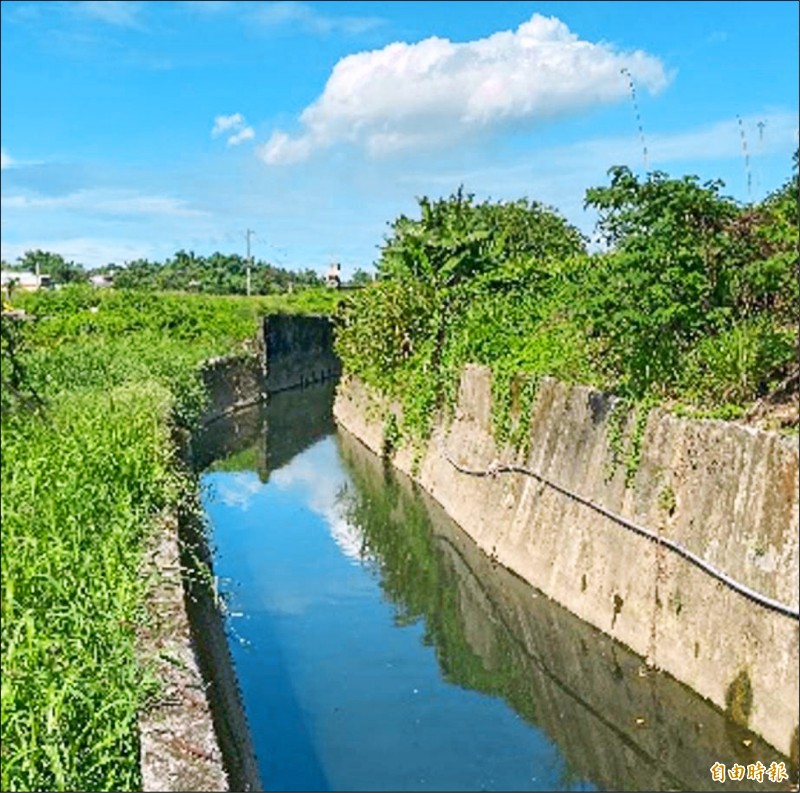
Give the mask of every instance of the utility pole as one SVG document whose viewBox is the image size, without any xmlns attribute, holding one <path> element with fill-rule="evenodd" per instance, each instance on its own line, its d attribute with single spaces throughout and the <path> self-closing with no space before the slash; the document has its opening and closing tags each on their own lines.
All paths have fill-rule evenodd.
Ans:
<svg viewBox="0 0 800 793">
<path fill-rule="evenodd" d="M 251 269 L 252 265 L 250 241 L 251 237 L 255 232 L 252 230 L 248 229 L 246 230 L 247 250 L 246 279 L 246 293 L 248 297 L 251 295 Z"/>
</svg>

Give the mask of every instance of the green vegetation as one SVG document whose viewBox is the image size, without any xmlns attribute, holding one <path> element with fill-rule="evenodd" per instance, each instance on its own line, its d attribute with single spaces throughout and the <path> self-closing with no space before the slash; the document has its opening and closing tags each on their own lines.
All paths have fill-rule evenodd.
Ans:
<svg viewBox="0 0 800 793">
<path fill-rule="evenodd" d="M 696 177 L 670 178 L 658 171 L 641 180 L 625 167 L 611 168 L 609 185 L 587 190 L 586 205 L 598 211 L 598 226 L 607 250 L 589 254 L 581 235 L 553 210 L 527 201 L 479 204 L 461 191 L 438 202 L 420 199 L 420 219 L 400 218 L 394 223 L 377 264 L 378 280 L 339 306 L 337 348 L 347 369 L 402 406 L 399 434 L 407 441 L 427 437 L 435 411 L 452 407 L 460 371 L 467 362 L 487 364 L 493 372 L 496 436 L 520 448 L 527 437 L 525 418 L 542 375 L 611 390 L 625 400 L 617 420 L 621 445 L 625 426 L 633 426 L 628 452 L 616 451 L 629 479 L 635 471 L 647 409 L 658 403 L 692 414 L 739 417 L 759 400 L 790 395 L 797 386 L 798 220 L 798 175 L 757 206 L 742 206 L 722 194 L 722 182 L 699 183 Z"/>
<path fill-rule="evenodd" d="M 163 517 L 190 502 L 196 485 L 175 459 L 172 431 L 175 425 L 190 427 L 204 404 L 197 364 L 209 356 L 246 350 L 252 345 L 258 316 L 270 310 L 318 311 L 336 299 L 329 293 L 303 293 L 280 299 L 161 295 L 73 286 L 57 291 L 19 295 L 20 305 L 37 319 L 29 321 L 4 315 L 2 322 L 2 659 L 1 663 L 2 790 L 130 790 L 140 788 L 137 717 L 155 687 L 134 652 L 136 634 L 146 628 L 141 572 L 146 544 Z"/>
<path fill-rule="evenodd" d="M 111 276 L 114 286 L 121 289 L 140 289 L 152 291 L 185 291 L 210 294 L 247 294 L 247 259 L 241 255 L 216 253 L 206 257 L 182 250 L 163 262 L 138 259 L 123 266 L 114 264 L 94 270 L 89 270 L 74 262 L 67 262 L 60 254 L 36 250 L 28 251 L 13 264 L 3 262 L 3 270 L 38 272 L 49 275 L 53 284 L 86 282 L 93 273 Z M 251 267 L 251 295 L 279 294 L 323 286 L 323 280 L 313 269 L 293 270 L 273 265 L 261 260 L 253 260 Z M 370 277 L 362 272 L 359 276 L 360 282 Z"/>
<path fill-rule="evenodd" d="M 198 256 L 191 252 L 178 251 L 173 258 L 166 260 L 163 264 L 144 260 L 133 261 L 123 268 L 113 270 L 115 286 L 121 288 L 167 290 L 184 290 L 217 294 L 245 294 L 247 286 L 247 259 L 241 256 L 216 253 L 208 257 Z M 251 294 L 262 295 L 286 292 L 292 290 L 319 287 L 323 285 L 321 277 L 313 270 L 292 271 L 259 260 L 252 263 L 251 274 Z"/>
</svg>

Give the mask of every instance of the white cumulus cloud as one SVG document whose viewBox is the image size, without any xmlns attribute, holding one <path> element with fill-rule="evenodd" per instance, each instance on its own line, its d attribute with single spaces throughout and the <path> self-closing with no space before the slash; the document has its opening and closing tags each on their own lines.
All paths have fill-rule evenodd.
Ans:
<svg viewBox="0 0 800 793">
<path fill-rule="evenodd" d="M 252 126 L 247 126 L 236 133 L 228 137 L 227 144 L 230 146 L 235 146 L 247 140 L 252 140 L 255 136 L 255 132 Z"/>
<path fill-rule="evenodd" d="M 622 52 L 607 44 L 582 40 L 557 18 L 535 14 L 514 31 L 502 31 L 476 41 L 459 43 L 433 36 L 415 44 L 397 42 L 378 50 L 358 53 L 343 58 L 335 65 L 322 94 L 299 116 L 302 129 L 296 137 L 277 129 L 257 153 L 267 164 L 285 164 L 305 159 L 315 152 L 343 142 L 364 147 L 371 156 L 409 148 L 443 143 L 519 120 L 541 121 L 577 113 L 589 108 L 624 100 L 629 94 L 628 80 L 620 71 L 625 68 L 638 86 L 656 94 L 668 84 L 669 78 L 660 59 L 641 51 Z"/>
<path fill-rule="evenodd" d="M 236 113 L 229 115 L 220 115 L 215 117 L 214 125 L 211 133 L 212 137 L 218 137 L 224 134 L 228 134 L 227 145 L 231 146 L 235 146 L 247 140 L 252 140 L 255 136 L 255 131 L 251 126 L 247 126 L 245 118 L 241 113 Z"/>
<path fill-rule="evenodd" d="M 241 128 L 245 123 L 244 117 L 239 113 L 235 113 L 230 115 L 220 115 L 215 117 L 214 124 L 211 134 L 214 138 L 226 132 Z"/>
<path fill-rule="evenodd" d="M 4 148 L 0 148 L 0 170 L 5 170 L 9 168 L 14 164 L 14 160 L 8 154 Z"/>
</svg>

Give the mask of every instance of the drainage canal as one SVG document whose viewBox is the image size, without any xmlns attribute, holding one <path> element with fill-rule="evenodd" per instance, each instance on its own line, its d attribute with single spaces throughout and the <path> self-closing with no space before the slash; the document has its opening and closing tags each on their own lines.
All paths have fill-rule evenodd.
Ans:
<svg viewBox="0 0 800 793">
<path fill-rule="evenodd" d="M 728 787 L 711 780 L 711 766 L 718 762 L 730 767 L 786 760 L 759 739 L 727 719 L 723 713 L 669 677 L 648 671 L 639 657 L 582 622 L 483 555 L 433 501 L 332 423 L 333 384 L 275 395 L 268 405 L 243 411 L 211 424 L 196 446 L 220 595 L 226 615 L 227 633 L 263 783 L 266 790 L 702 790 Z M 775 789 L 765 775 L 758 790 Z"/>
</svg>

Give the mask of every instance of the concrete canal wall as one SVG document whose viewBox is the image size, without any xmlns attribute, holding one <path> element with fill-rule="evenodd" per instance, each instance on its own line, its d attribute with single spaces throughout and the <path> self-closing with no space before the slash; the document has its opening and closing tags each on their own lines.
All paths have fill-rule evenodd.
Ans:
<svg viewBox="0 0 800 793">
<path fill-rule="evenodd" d="M 271 394 L 294 388 L 306 386 L 338 378 L 341 373 L 340 361 L 333 351 L 333 332 L 329 317 L 274 314 L 264 317 L 258 336 L 257 350 L 250 354 L 220 357 L 207 360 L 200 368 L 203 386 L 208 396 L 208 406 L 200 422 L 207 423 L 230 413 L 265 400 Z"/>
<path fill-rule="evenodd" d="M 322 316 L 301 316 L 276 314 L 264 318 L 262 337 L 263 368 L 265 379 L 265 391 L 272 393 L 338 378 L 341 372 L 341 364 L 333 349 L 333 327 L 329 318 Z"/>
<path fill-rule="evenodd" d="M 141 655 L 152 663 L 160 687 L 158 699 L 139 717 L 140 759 L 143 791 L 261 791 L 260 777 L 224 627 L 224 618 L 215 594 L 212 559 L 197 503 L 186 503 L 186 508 L 166 517 L 142 572 L 150 582 L 148 593 L 149 620 L 139 642 Z M 212 400 L 198 434 L 207 426 L 219 426 L 235 417 L 234 405 L 259 399 L 258 392 L 247 394 L 244 383 L 258 383 L 240 377 L 250 366 L 244 359 L 214 359 L 203 368 L 203 379 L 212 378 Z M 184 466 L 193 467 L 195 440 L 184 431 L 176 431 L 173 440 Z"/>
<path fill-rule="evenodd" d="M 796 761 L 798 734 L 798 618 L 758 604 L 667 547 L 624 526 L 627 520 L 679 545 L 740 584 L 798 611 L 798 453 L 796 440 L 719 421 L 689 421 L 654 409 L 638 435 L 634 416 L 622 424 L 622 446 L 640 440 L 640 459 L 626 487 L 624 466 L 610 467 L 614 398 L 588 389 L 545 379 L 539 387 L 530 418 L 530 450 L 524 460 L 494 442 L 490 373 L 483 367 L 468 367 L 463 373 L 454 417 L 449 423 L 439 422 L 415 472 L 412 449 L 402 448 L 393 456 L 396 467 L 415 476 L 485 553 L 587 621 L 686 684 Z M 387 411 L 394 410 L 356 380 L 346 377 L 339 385 L 334 413 L 339 422 L 379 455 L 383 449 L 383 427 Z M 522 466 L 591 504 L 574 499 L 536 477 L 511 471 L 478 477 L 458 470 L 497 471 L 504 462 Z"/>
<path fill-rule="evenodd" d="M 266 397 L 262 355 L 258 353 L 246 355 L 225 356 L 206 360 L 201 366 L 201 379 L 208 398 L 208 405 L 200 421 L 201 425 L 240 409 L 261 401 Z"/>
<path fill-rule="evenodd" d="M 439 603 L 427 621 L 427 634 L 453 684 L 503 697 L 521 717 L 540 728 L 557 745 L 571 774 L 564 777 L 564 789 L 570 778 L 589 780 L 600 790 L 706 790 L 715 785 L 710 778 L 711 757 L 730 768 L 737 763 L 746 765 L 758 757 L 765 766 L 785 759 L 763 740 L 730 721 L 722 711 L 670 676 L 646 669 L 638 655 L 579 618 L 488 557 L 446 513 L 439 503 L 396 469 L 390 469 L 349 432 L 340 432 L 338 442 L 349 471 L 357 472 L 372 505 L 386 489 L 394 525 L 418 525 L 421 502 L 430 521 L 431 565 L 436 571 L 420 570 L 412 598 L 415 604 Z M 423 582 L 436 586 L 447 595 L 432 596 Z M 419 541 L 412 528 L 409 543 Z M 785 783 L 772 785 L 775 790 L 786 789 Z"/>
</svg>

